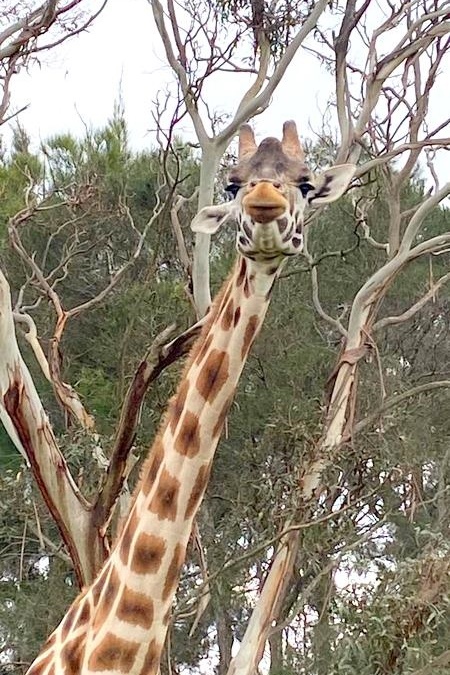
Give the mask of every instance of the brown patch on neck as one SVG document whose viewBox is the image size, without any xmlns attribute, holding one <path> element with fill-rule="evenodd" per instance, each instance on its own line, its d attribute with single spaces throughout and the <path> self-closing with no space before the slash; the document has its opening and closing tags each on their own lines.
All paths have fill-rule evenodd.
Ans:
<svg viewBox="0 0 450 675">
<path fill-rule="evenodd" d="M 90 607 L 88 598 L 84 595 L 81 602 L 83 603 L 81 611 L 77 619 L 74 629 L 80 628 L 84 626 L 88 622 L 90 615 Z"/>
<path fill-rule="evenodd" d="M 145 496 L 148 495 L 157 477 L 158 472 L 164 457 L 164 452 L 163 443 L 160 435 L 158 435 L 153 445 L 149 455 L 143 466 L 142 473 L 142 491 Z"/>
<path fill-rule="evenodd" d="M 142 593 L 136 592 L 132 588 L 124 587 L 117 609 L 117 616 L 120 620 L 133 625 L 138 626 L 144 629 L 149 629 L 153 623 L 154 609 L 152 599 Z"/>
<path fill-rule="evenodd" d="M 226 402 L 222 410 L 219 415 L 216 423 L 213 430 L 212 435 L 214 439 L 221 434 L 225 421 L 231 405 L 234 398 L 234 394 L 232 394 Z"/>
<path fill-rule="evenodd" d="M 225 332 L 229 331 L 233 323 L 234 309 L 234 303 L 233 298 L 230 298 L 222 314 L 221 327 Z"/>
<path fill-rule="evenodd" d="M 160 568 L 166 549 L 166 544 L 164 539 L 155 535 L 142 532 L 138 537 L 135 544 L 130 566 L 131 571 L 139 575 L 146 574 L 155 574 Z"/>
<path fill-rule="evenodd" d="M 93 626 L 95 631 L 101 628 L 110 613 L 111 609 L 120 587 L 120 580 L 117 571 L 112 566 L 109 576 L 105 581 L 103 589 L 97 606 L 95 612 Z"/>
<path fill-rule="evenodd" d="M 185 558 L 185 547 L 178 543 L 175 547 L 171 562 L 170 562 L 162 594 L 162 600 L 166 601 L 167 599 L 175 589 L 178 581 L 181 568 Z"/>
<path fill-rule="evenodd" d="M 104 566 L 101 571 L 99 575 L 92 585 L 91 588 L 91 595 L 94 608 L 97 606 L 100 596 L 109 572 L 108 566 Z"/>
<path fill-rule="evenodd" d="M 189 382 L 186 378 L 180 385 L 177 394 L 173 398 L 170 403 L 168 412 L 170 419 L 170 426 L 172 433 L 174 433 L 183 412 L 188 391 L 189 391 Z"/>
<path fill-rule="evenodd" d="M 197 507 L 201 500 L 205 491 L 209 478 L 211 465 L 208 463 L 201 466 L 197 474 L 191 493 L 189 497 L 184 516 L 184 520 L 191 518 L 196 511 Z"/>
<path fill-rule="evenodd" d="M 119 547 L 119 553 L 122 564 L 127 565 L 128 563 L 133 537 L 138 527 L 139 519 L 136 510 L 136 506 L 134 505 L 130 513 L 121 535 Z"/>
<path fill-rule="evenodd" d="M 156 675 L 159 670 L 161 648 L 155 640 L 153 639 L 150 644 L 148 650 L 144 659 L 143 665 L 138 675 Z"/>
<path fill-rule="evenodd" d="M 178 499 L 181 482 L 164 468 L 160 475 L 156 488 L 155 493 L 149 505 L 149 510 L 157 515 L 160 520 L 166 519 L 171 521 L 175 521 L 178 507 Z"/>
<path fill-rule="evenodd" d="M 234 321 L 234 326 L 236 327 L 239 322 L 241 314 L 241 308 L 238 306 L 235 311 L 234 318 L 233 323 Z"/>
<path fill-rule="evenodd" d="M 259 316 L 255 314 L 250 317 L 247 325 L 245 330 L 243 342 L 241 350 L 241 358 L 244 359 L 248 353 L 252 343 L 256 336 L 259 326 Z"/>
<path fill-rule="evenodd" d="M 73 603 L 63 620 L 60 631 L 61 633 L 61 641 L 64 642 L 69 634 L 73 629 L 75 617 L 78 610 L 80 600 L 77 598 Z"/>
<path fill-rule="evenodd" d="M 46 669 L 52 662 L 54 658 L 54 652 L 49 652 L 39 659 L 38 664 L 37 662 L 35 667 L 33 664 L 32 670 L 26 673 L 33 672 L 43 673 Z"/>
<path fill-rule="evenodd" d="M 197 415 L 187 410 L 184 414 L 181 425 L 174 439 L 174 449 L 181 455 L 191 458 L 196 456 L 200 450 L 200 438 L 199 421 Z"/>
<path fill-rule="evenodd" d="M 46 650 L 53 646 L 55 643 L 57 638 L 55 632 L 53 632 L 45 643 L 44 648 Z"/>
<path fill-rule="evenodd" d="M 70 641 L 62 648 L 60 657 L 62 662 L 65 675 L 79 675 L 82 671 L 82 662 L 84 654 L 85 644 L 85 637 L 83 636 Z"/>
<path fill-rule="evenodd" d="M 229 373 L 229 355 L 225 352 L 217 349 L 213 349 L 208 356 L 197 378 L 196 385 L 198 391 L 205 401 L 212 403 L 228 379 Z"/>
<path fill-rule="evenodd" d="M 88 665 L 88 669 L 94 671 L 117 671 L 125 674 L 130 673 L 141 643 L 130 641 L 117 636 L 110 632 L 105 637 L 89 658 Z"/>
<path fill-rule="evenodd" d="M 210 347 L 211 343 L 213 339 L 213 335 L 211 333 L 205 340 L 203 344 L 198 353 L 197 357 L 195 361 L 196 365 L 199 365 L 208 351 Z"/>
<path fill-rule="evenodd" d="M 236 286 L 238 287 L 242 285 L 246 276 L 247 266 L 245 259 L 242 256 L 239 263 L 238 271 L 236 279 Z"/>
</svg>

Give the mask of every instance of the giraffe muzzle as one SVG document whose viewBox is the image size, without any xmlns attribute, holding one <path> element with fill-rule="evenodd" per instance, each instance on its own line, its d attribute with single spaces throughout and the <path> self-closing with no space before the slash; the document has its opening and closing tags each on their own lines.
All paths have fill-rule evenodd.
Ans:
<svg viewBox="0 0 450 675">
<path fill-rule="evenodd" d="M 242 202 L 245 212 L 255 221 L 259 223 L 268 223 L 273 221 L 284 213 L 289 206 L 288 200 L 272 183 L 264 181 L 259 183 L 250 189 L 244 197 Z"/>
</svg>

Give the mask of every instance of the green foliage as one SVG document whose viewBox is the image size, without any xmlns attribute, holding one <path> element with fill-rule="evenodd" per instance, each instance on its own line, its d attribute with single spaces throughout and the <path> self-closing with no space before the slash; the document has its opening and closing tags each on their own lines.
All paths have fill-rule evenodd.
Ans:
<svg viewBox="0 0 450 675">
<path fill-rule="evenodd" d="M 7 434 L 3 426 L 0 426 L 0 466 L 2 471 L 8 469 L 13 471 L 18 470 L 21 465 L 21 459 L 14 445 Z"/>
<path fill-rule="evenodd" d="M 13 134 L 11 151 L 9 155 L 3 153 L 0 157 L 0 249 L 5 244 L 8 219 L 13 215 L 24 208 L 24 197 L 27 191 L 35 184 L 40 182 L 43 176 L 43 165 L 41 159 L 29 151 L 29 139 L 26 133 L 19 125 L 14 130 Z"/>
<path fill-rule="evenodd" d="M 244 0 L 220 0 L 217 4 L 219 10 L 222 23 L 227 26 L 235 24 L 246 28 L 251 27 L 253 32 L 253 42 L 255 51 L 261 40 L 261 32 L 268 42 L 273 56 L 279 59 L 296 34 L 299 26 L 303 23 L 314 4 L 309 0 L 294 3 L 289 0 L 284 0 L 273 2 L 262 1 L 249 3 Z M 248 29 L 245 36 L 252 35 Z"/>
</svg>

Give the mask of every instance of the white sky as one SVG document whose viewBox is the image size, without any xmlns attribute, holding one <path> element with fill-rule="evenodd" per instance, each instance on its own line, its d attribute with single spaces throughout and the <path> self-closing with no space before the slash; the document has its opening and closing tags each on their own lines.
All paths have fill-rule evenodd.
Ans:
<svg viewBox="0 0 450 675">
<path fill-rule="evenodd" d="M 70 40 L 44 56 L 39 67 L 34 66 L 29 73 L 21 72 L 12 82 L 12 99 L 15 109 L 29 103 L 29 109 L 20 115 L 20 120 L 34 140 L 70 130 L 77 134 L 83 134 L 84 125 L 96 127 L 102 125 L 112 113 L 114 102 L 121 92 L 129 125 L 131 142 L 135 148 L 150 146 L 154 138 L 150 131 L 154 125 L 151 115 L 152 103 L 158 91 L 174 80 L 165 59 L 163 49 L 154 25 L 150 6 L 146 0 L 110 0 L 106 8 L 88 31 Z M 277 90 L 269 110 L 252 122 L 260 135 L 280 135 L 282 122 L 288 119 L 295 119 L 303 133 L 313 135 L 306 128 L 310 119 L 315 121 L 314 126 L 319 131 L 322 121 L 320 101 L 324 104 L 330 89 L 323 84 L 328 81 L 332 85 L 332 76 L 325 75 L 314 58 L 304 53 L 297 57 Z M 213 91 L 215 107 L 224 112 L 233 112 L 238 101 L 238 93 L 228 80 L 224 86 L 216 85 Z M 188 122 L 184 121 L 184 131 L 188 131 Z M 243 90 L 245 85 L 243 76 L 240 82 Z"/>
</svg>

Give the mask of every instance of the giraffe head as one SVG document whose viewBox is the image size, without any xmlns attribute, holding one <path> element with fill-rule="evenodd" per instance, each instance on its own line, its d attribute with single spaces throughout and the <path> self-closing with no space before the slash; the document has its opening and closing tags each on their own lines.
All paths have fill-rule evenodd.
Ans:
<svg viewBox="0 0 450 675">
<path fill-rule="evenodd" d="M 232 197 L 232 201 L 216 206 L 208 206 L 201 210 L 192 222 L 192 230 L 212 234 L 228 220 L 236 220 L 238 225 L 237 248 L 244 257 L 261 262 L 298 254 L 302 250 L 303 238 L 302 232 L 305 209 L 330 203 L 340 197 L 346 190 L 355 170 L 354 165 L 346 164 L 333 167 L 318 175 L 313 175 L 305 163 L 305 156 L 298 137 L 295 121 L 287 121 L 283 126 L 283 136 L 281 141 L 271 137 L 264 139 L 257 147 L 252 129 L 249 125 L 242 125 L 239 136 L 239 157 L 237 165 L 231 170 L 226 190 Z"/>
</svg>

